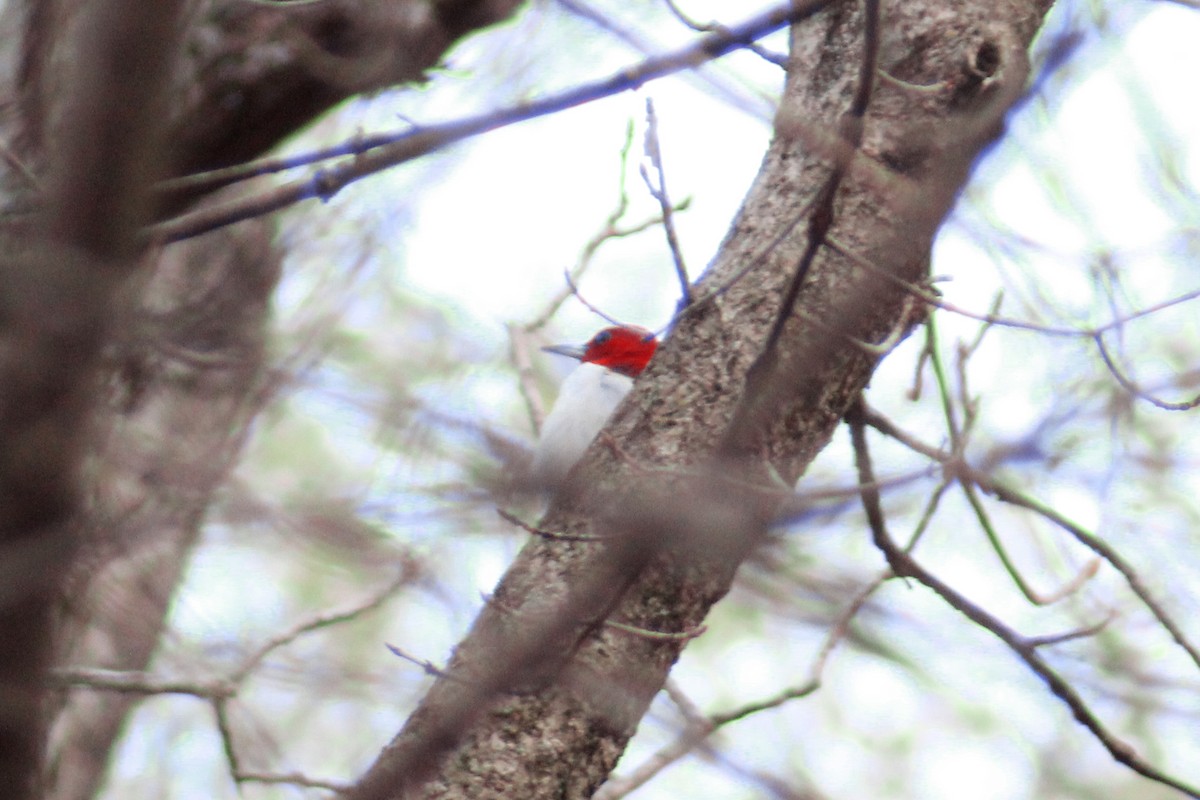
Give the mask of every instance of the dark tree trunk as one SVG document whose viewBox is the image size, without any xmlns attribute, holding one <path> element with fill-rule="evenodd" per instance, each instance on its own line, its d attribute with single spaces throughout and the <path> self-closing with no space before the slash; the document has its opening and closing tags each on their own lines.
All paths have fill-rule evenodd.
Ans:
<svg viewBox="0 0 1200 800">
<path fill-rule="evenodd" d="M 212 495 L 240 450 L 247 424 L 270 390 L 263 358 L 264 321 L 281 260 L 265 223 L 244 224 L 183 246 L 146 251 L 136 238 L 147 219 L 205 199 L 197 194 L 159 198 L 150 187 L 160 176 L 227 165 L 262 153 L 339 101 L 355 93 L 418 80 L 460 36 L 510 15 L 517 1 L 267 4 L 219 1 L 191 4 L 186 18 L 176 16 L 177 5 L 61 0 L 6 4 L 1 24 L 0 85 L 12 101 L 0 123 L 6 157 L 0 175 L 0 268 L 4 290 L 0 303 L 0 558 L 4 571 L 0 601 L 0 694 L 0 770 L 8 796 L 93 797 L 132 701 L 128 696 L 81 692 L 50 702 L 43 689 L 51 663 L 141 671 L 155 650 L 170 600 Z M 53 721 L 48 782 L 38 787 L 45 735 Z"/>
</svg>

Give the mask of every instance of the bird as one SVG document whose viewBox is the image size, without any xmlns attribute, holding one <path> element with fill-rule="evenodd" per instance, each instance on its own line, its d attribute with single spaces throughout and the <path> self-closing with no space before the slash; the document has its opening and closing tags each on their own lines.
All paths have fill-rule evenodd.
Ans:
<svg viewBox="0 0 1200 800">
<path fill-rule="evenodd" d="M 557 399 L 543 423 L 533 459 L 531 473 L 536 485 L 552 490 L 562 485 L 569 471 L 579 459 L 632 387 L 633 379 L 642 373 L 657 349 L 658 342 L 654 333 L 641 327 L 622 325 L 603 328 L 584 345 L 555 345 L 542 348 L 546 352 L 577 358 L 581 362 L 562 383 Z"/>
</svg>

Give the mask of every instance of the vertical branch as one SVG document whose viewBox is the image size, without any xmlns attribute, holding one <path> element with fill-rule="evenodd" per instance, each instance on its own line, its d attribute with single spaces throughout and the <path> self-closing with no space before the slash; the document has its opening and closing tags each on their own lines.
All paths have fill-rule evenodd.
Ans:
<svg viewBox="0 0 1200 800">
<path fill-rule="evenodd" d="M 644 164 L 640 170 L 641 176 L 652 196 L 660 204 L 663 226 L 679 283 L 681 295 L 677 304 L 676 315 L 692 304 L 692 298 L 687 268 L 682 254 L 674 224 L 674 210 L 667 190 L 665 174 L 657 128 L 657 120 L 652 99 L 648 97 L 646 103 L 647 129 L 645 139 L 645 152 L 656 174 L 656 178 L 652 179 Z"/>
<path fill-rule="evenodd" d="M 0 775 L 5 776 L 7 798 L 39 797 L 38 776 L 44 742 L 44 674 L 50 658 L 52 612 L 58 586 L 70 564 L 75 537 L 67 522 L 77 506 L 79 461 L 86 441 L 87 418 L 97 395 L 92 379 L 106 333 L 115 320 L 114 306 L 121 281 L 132 269 L 136 230 L 147 220 L 148 188 L 162 159 L 161 100 L 165 93 L 180 3 L 145 4 L 123 0 L 90 3 L 70 14 L 75 34 L 58 43 L 64 91 L 61 107 L 51 108 L 42 148 L 51 165 L 43 237 L 6 238 L 0 272 L 5 290 L 0 305 L 0 442 L 0 562 L 4 569 L 0 602 L 0 638 L 7 652 L 0 664 Z M 45 37 L 62 33 L 42 30 L 35 34 Z"/>
</svg>

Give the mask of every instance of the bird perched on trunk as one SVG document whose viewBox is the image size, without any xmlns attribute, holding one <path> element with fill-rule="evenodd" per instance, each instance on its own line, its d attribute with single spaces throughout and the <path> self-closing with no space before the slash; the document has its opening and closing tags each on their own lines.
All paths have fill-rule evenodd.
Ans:
<svg viewBox="0 0 1200 800">
<path fill-rule="evenodd" d="M 634 378 L 644 370 L 657 348 L 657 341 L 653 332 L 634 326 L 614 326 L 599 331 L 584 345 L 559 345 L 543 348 L 547 352 L 569 356 L 581 362 L 562 383 L 558 397 L 543 424 L 533 460 L 532 476 L 539 485 L 553 489 L 562 484 L 571 468 L 576 463 L 630 389 Z"/>
</svg>

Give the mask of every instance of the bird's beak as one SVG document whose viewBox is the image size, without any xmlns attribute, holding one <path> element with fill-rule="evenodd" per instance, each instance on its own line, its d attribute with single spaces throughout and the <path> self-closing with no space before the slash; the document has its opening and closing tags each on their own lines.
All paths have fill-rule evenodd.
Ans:
<svg viewBox="0 0 1200 800">
<path fill-rule="evenodd" d="M 568 356 L 580 360 L 584 357 L 585 351 L 585 347 L 578 345 L 554 345 L 540 348 L 545 352 Z"/>
</svg>

